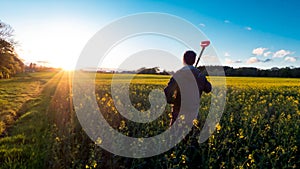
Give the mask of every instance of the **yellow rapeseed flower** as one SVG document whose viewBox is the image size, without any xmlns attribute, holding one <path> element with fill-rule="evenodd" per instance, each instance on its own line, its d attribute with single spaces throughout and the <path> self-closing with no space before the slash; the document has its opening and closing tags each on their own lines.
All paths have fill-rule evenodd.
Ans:
<svg viewBox="0 0 300 169">
<path fill-rule="evenodd" d="M 239 136 L 240 139 L 243 139 L 244 137 L 243 133 L 243 129 L 239 129 L 239 133 L 236 135 Z"/>
<path fill-rule="evenodd" d="M 98 137 L 95 143 L 95 144 L 100 145 L 102 143 L 102 139 L 99 137 Z"/>
<path fill-rule="evenodd" d="M 258 123 L 257 122 L 257 119 L 255 118 L 254 118 L 250 121 L 254 124 Z"/>
<path fill-rule="evenodd" d="M 187 159 L 186 155 L 182 155 L 181 157 L 182 163 L 186 163 L 186 159 Z"/>
<path fill-rule="evenodd" d="M 252 164 L 254 161 L 252 154 L 249 154 L 248 157 L 248 158 Z"/>
<path fill-rule="evenodd" d="M 176 156 L 174 152 L 171 154 L 171 158 L 174 159 L 176 158 Z"/>
<path fill-rule="evenodd" d="M 230 115 L 230 123 L 233 122 L 234 118 L 233 115 Z"/>
<path fill-rule="evenodd" d="M 199 122 L 196 118 L 195 120 L 194 118 L 193 123 L 194 126 L 198 126 Z"/>
<path fill-rule="evenodd" d="M 54 139 L 58 142 L 60 142 L 60 138 L 58 137 L 57 137 Z"/>
<path fill-rule="evenodd" d="M 221 130 L 221 126 L 218 122 L 216 125 L 216 130 L 219 131 Z"/>
<path fill-rule="evenodd" d="M 271 128 L 269 124 L 267 124 L 265 126 L 265 130 L 267 131 L 271 129 L 269 128 Z"/>
</svg>

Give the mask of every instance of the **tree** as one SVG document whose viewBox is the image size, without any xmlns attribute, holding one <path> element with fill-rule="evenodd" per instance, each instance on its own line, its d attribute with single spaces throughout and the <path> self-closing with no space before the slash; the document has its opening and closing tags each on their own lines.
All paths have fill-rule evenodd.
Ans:
<svg viewBox="0 0 300 169">
<path fill-rule="evenodd" d="M 138 74 L 159 74 L 159 70 L 160 72 L 159 67 L 147 68 L 143 67 L 137 70 Z"/>
<path fill-rule="evenodd" d="M 24 64 L 15 51 L 15 47 L 16 43 L 13 39 L 13 30 L 11 26 L 4 23 L 0 21 L 0 78 L 7 78 L 11 77 L 11 76 L 24 71 Z"/>
</svg>

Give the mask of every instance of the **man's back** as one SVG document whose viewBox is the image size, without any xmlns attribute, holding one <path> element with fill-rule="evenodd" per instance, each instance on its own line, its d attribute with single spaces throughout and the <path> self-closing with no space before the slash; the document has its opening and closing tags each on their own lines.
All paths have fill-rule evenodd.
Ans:
<svg viewBox="0 0 300 169">
<path fill-rule="evenodd" d="M 187 65 L 182 68 L 183 69 L 178 70 L 170 80 L 167 87 L 164 90 L 167 100 L 168 103 L 172 104 L 172 123 L 174 122 L 178 115 L 181 110 L 181 112 L 190 113 L 195 113 L 196 116 L 197 114 L 199 109 L 200 103 L 200 98 L 203 91 L 207 93 L 211 91 L 212 88 L 210 83 L 209 83 L 204 75 L 202 75 L 200 71 L 191 65 Z"/>
<path fill-rule="evenodd" d="M 184 66 L 182 69 L 178 70 L 170 80 L 170 81 L 164 91 L 165 91 L 166 96 L 167 100 L 168 103 L 173 104 L 180 105 L 181 96 L 180 87 L 177 82 L 177 81 L 181 80 L 183 85 L 188 86 L 192 84 L 190 83 L 196 81 L 198 89 L 199 90 L 190 91 L 193 92 L 198 91 L 199 93 L 199 99 L 201 96 L 203 91 L 207 93 L 209 93 L 212 89 L 211 85 L 207 80 L 205 76 L 197 69 L 193 66 Z M 192 74 L 193 76 L 190 75 Z M 174 95 L 175 92 L 175 97 Z"/>
<path fill-rule="evenodd" d="M 205 76 L 200 73 L 200 71 L 193 66 L 194 62 L 195 64 L 196 54 L 194 51 L 186 51 L 183 56 L 183 61 L 185 65 L 182 69 L 178 70 L 170 80 L 167 87 L 164 90 L 168 104 L 172 104 L 172 114 L 171 125 L 173 124 L 180 112 L 181 113 L 185 114 L 187 113 L 192 116 L 197 116 L 200 104 L 200 98 L 203 91 L 207 93 L 211 91 L 211 84 L 207 80 Z"/>
</svg>

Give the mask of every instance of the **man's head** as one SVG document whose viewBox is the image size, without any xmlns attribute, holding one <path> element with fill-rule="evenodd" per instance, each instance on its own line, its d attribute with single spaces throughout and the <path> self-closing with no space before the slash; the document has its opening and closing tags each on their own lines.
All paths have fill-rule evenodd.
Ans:
<svg viewBox="0 0 300 169">
<path fill-rule="evenodd" d="M 188 50 L 190 51 L 187 51 L 184 53 L 183 60 L 185 64 L 189 65 L 193 65 L 195 62 L 196 57 L 196 53 L 194 51 Z"/>
</svg>

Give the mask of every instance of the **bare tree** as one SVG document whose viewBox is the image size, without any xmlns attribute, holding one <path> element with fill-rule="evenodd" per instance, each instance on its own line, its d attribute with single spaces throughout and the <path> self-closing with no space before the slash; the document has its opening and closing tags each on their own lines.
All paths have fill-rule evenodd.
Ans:
<svg viewBox="0 0 300 169">
<path fill-rule="evenodd" d="M 13 38 L 13 30 L 11 26 L 0 21 L 0 73 L 0 78 L 8 78 L 12 75 L 16 74 L 17 73 L 23 72 L 24 68 L 24 64 L 15 51 L 15 47 L 16 43 Z"/>
</svg>

